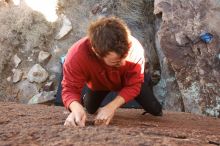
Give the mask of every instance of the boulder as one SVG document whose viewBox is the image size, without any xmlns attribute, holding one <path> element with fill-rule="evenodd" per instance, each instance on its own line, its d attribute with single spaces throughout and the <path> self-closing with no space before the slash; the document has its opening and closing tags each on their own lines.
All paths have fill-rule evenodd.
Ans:
<svg viewBox="0 0 220 146">
<path fill-rule="evenodd" d="M 38 90 L 39 90 L 37 86 L 36 85 L 36 84 L 31 83 L 27 80 L 23 80 L 19 82 L 16 85 L 17 89 L 19 89 L 18 100 L 21 103 L 27 103 L 30 99 L 31 98 L 38 93 L 39 93 Z"/>
<path fill-rule="evenodd" d="M 28 77 L 27 77 L 30 82 L 34 82 L 41 83 L 47 80 L 48 76 L 48 75 L 47 71 L 43 68 L 42 69 L 41 65 L 37 64 L 35 64 L 30 70 L 28 73 Z"/>
<path fill-rule="evenodd" d="M 173 74 L 177 84 L 175 90 L 178 89 L 181 96 L 182 100 L 182 110 L 188 112 L 200 114 L 204 114 L 218 117 L 220 114 L 220 68 L 220 62 L 218 58 L 220 41 L 219 38 L 220 35 L 217 20 L 218 22 L 217 16 L 219 16 L 219 12 L 220 4 L 218 0 L 208 1 L 199 1 L 195 0 L 187 1 L 172 0 L 174 1 L 164 0 L 156 0 L 154 4 L 155 4 L 154 14 L 162 14 L 162 22 L 159 30 L 157 34 L 161 49 L 160 50 L 164 54 L 167 59 L 169 68 L 168 72 L 173 72 Z M 203 42 L 199 36 L 205 32 L 211 33 L 214 37 L 210 43 Z M 213 17 L 209 16 L 213 15 Z"/>
<path fill-rule="evenodd" d="M 28 102 L 28 104 L 38 104 L 47 103 L 52 101 L 55 100 L 55 96 L 56 92 L 54 91 L 50 91 L 48 92 L 44 91 L 40 93 L 33 96 Z"/>
<path fill-rule="evenodd" d="M 155 41 L 156 39 L 156 44 L 157 52 L 159 59 L 160 63 L 161 73 L 160 80 L 156 86 L 154 86 L 154 93 L 157 98 L 158 100 L 159 98 L 160 103 L 162 103 L 164 109 L 171 111 L 184 111 L 183 101 L 182 100 L 182 96 L 179 89 L 177 81 L 175 77 L 175 74 L 170 67 L 170 65 L 167 58 L 164 54 L 162 49 L 161 48 L 160 43 L 156 35 Z"/>
<path fill-rule="evenodd" d="M 51 54 L 47 52 L 43 51 L 40 51 L 38 57 L 38 62 L 40 62 L 41 63 L 46 61 L 50 58 Z"/>
<path fill-rule="evenodd" d="M 12 78 L 11 76 L 7 77 L 6 81 L 7 80 L 9 82 L 11 82 Z"/>
<path fill-rule="evenodd" d="M 69 33 L 72 29 L 72 25 L 70 20 L 64 15 L 63 15 L 62 19 L 63 17 L 63 23 L 61 28 L 59 32 L 56 36 L 56 37 L 54 38 L 58 40 L 62 38 Z"/>
<path fill-rule="evenodd" d="M 14 55 L 13 59 L 14 65 L 15 63 L 15 67 L 16 69 L 21 62 L 21 59 L 16 55 L 18 54 Z"/>
<path fill-rule="evenodd" d="M 23 73 L 20 69 L 14 69 L 13 71 L 14 75 L 13 73 L 13 78 L 12 79 L 13 83 L 16 83 L 20 81 L 22 77 Z"/>
</svg>

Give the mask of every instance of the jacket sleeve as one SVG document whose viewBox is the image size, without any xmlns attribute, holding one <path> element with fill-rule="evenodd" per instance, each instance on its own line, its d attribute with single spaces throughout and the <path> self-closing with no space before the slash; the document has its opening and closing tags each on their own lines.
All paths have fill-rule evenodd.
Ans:
<svg viewBox="0 0 220 146">
<path fill-rule="evenodd" d="M 68 61 L 64 63 L 63 70 L 62 90 L 62 99 L 64 104 L 67 109 L 69 109 L 69 105 L 74 101 L 76 101 L 81 102 L 80 98 L 82 90 L 86 80 L 81 67 L 79 63 L 78 63 L 76 59 L 75 61 Z"/>
<path fill-rule="evenodd" d="M 133 99 L 137 96 L 138 96 L 140 92 L 141 86 L 144 80 L 144 67 L 145 61 L 144 56 L 142 59 L 141 57 L 137 64 L 132 64 L 130 68 L 125 75 L 125 82 L 124 86 L 119 93 L 119 97 L 120 96 L 124 98 L 126 103 Z"/>
<path fill-rule="evenodd" d="M 137 39 L 131 36 L 130 35 L 130 39 L 132 40 L 132 45 L 128 56 L 127 59 L 129 65 L 126 74 L 125 72 L 124 86 L 119 93 L 120 96 L 124 98 L 126 103 L 138 96 L 140 92 L 142 83 L 144 82 L 144 72 L 145 64 L 144 49 L 143 47 Z"/>
</svg>

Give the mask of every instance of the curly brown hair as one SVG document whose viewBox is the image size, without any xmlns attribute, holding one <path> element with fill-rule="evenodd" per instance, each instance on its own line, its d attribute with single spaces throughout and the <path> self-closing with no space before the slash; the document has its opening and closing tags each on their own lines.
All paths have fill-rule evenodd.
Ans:
<svg viewBox="0 0 220 146">
<path fill-rule="evenodd" d="M 124 21 L 118 18 L 114 17 L 104 17 L 106 18 L 102 18 L 90 24 L 88 31 L 88 36 L 90 40 L 92 47 L 94 48 L 96 53 L 101 57 L 105 57 L 109 52 L 114 52 L 123 57 L 128 53 L 130 42 L 129 44 L 129 39 L 130 31 Z"/>
</svg>

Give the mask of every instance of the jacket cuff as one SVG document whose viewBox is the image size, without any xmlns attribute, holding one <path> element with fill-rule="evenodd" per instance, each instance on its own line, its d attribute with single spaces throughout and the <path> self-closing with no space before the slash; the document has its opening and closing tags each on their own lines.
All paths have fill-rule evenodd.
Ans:
<svg viewBox="0 0 220 146">
<path fill-rule="evenodd" d="M 123 99 L 124 97 L 125 103 L 127 103 L 135 98 L 136 97 L 133 97 L 129 96 L 126 92 L 122 91 L 120 91 L 118 95 L 122 97 Z"/>
</svg>

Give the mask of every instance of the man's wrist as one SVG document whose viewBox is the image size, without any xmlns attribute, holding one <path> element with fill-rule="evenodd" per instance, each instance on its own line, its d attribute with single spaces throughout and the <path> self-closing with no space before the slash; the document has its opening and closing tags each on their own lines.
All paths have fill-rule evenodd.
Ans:
<svg viewBox="0 0 220 146">
<path fill-rule="evenodd" d="M 116 96 L 114 100 L 107 105 L 109 107 L 115 110 L 125 103 L 125 102 L 124 98 L 120 96 Z"/>
<path fill-rule="evenodd" d="M 69 110 L 72 112 L 75 106 L 80 105 L 78 104 L 82 105 L 77 101 L 72 101 L 74 102 L 71 102 L 69 106 Z"/>
</svg>

